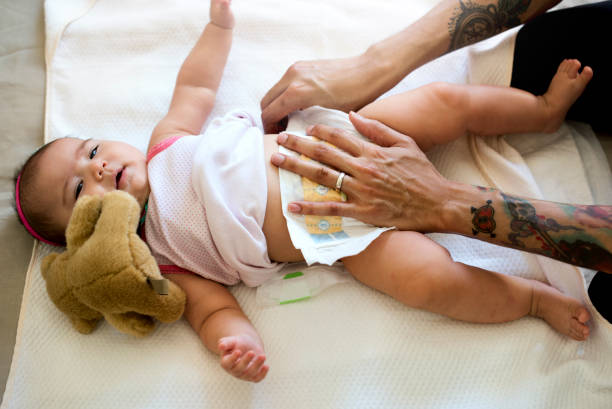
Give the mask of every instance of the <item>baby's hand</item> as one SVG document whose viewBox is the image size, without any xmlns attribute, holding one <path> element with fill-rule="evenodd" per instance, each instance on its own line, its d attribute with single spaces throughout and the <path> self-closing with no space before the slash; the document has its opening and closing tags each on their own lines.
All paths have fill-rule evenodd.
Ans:
<svg viewBox="0 0 612 409">
<path fill-rule="evenodd" d="M 230 8 L 231 0 L 211 0 L 210 7 L 210 19 L 212 23 L 222 28 L 227 29 L 232 29 L 234 26 L 234 18 L 233 13 Z"/>
<path fill-rule="evenodd" d="M 258 382 L 264 379 L 269 369 L 268 365 L 263 365 L 266 358 L 262 347 L 259 342 L 246 335 L 240 335 L 222 338 L 219 340 L 218 347 L 221 353 L 221 364 L 222 368 L 232 375 L 240 379 L 254 382 Z"/>
</svg>

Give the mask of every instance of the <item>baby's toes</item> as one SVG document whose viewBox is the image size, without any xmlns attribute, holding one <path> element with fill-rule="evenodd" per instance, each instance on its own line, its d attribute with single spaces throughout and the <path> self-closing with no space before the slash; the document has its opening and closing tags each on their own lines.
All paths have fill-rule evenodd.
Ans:
<svg viewBox="0 0 612 409">
<path fill-rule="evenodd" d="M 568 77 L 572 79 L 577 77 L 581 64 L 578 60 L 574 59 L 570 59 L 572 60 L 566 60 L 568 61 L 568 65 L 567 70 Z"/>
<path fill-rule="evenodd" d="M 593 71 L 590 66 L 585 66 L 582 71 L 579 75 L 580 80 L 586 85 L 592 78 L 593 76 Z"/>
<path fill-rule="evenodd" d="M 566 72 L 569 70 L 570 64 L 569 60 L 568 59 L 564 59 L 560 64 L 557 71 L 560 72 Z"/>
<path fill-rule="evenodd" d="M 585 307 L 581 305 L 580 305 L 573 311 L 573 316 L 577 319 L 579 323 L 585 324 L 587 322 L 591 319 L 591 315 Z"/>
<path fill-rule="evenodd" d="M 581 341 L 587 339 L 589 334 L 589 329 L 586 324 L 591 318 L 591 316 L 587 309 L 581 304 L 573 305 L 572 312 L 572 317 L 570 320 L 570 336 L 575 339 Z"/>
<path fill-rule="evenodd" d="M 584 324 L 580 322 L 576 319 L 572 319 L 570 323 L 570 336 L 574 339 L 579 341 L 583 341 L 587 339 L 589 335 L 589 328 Z"/>
</svg>

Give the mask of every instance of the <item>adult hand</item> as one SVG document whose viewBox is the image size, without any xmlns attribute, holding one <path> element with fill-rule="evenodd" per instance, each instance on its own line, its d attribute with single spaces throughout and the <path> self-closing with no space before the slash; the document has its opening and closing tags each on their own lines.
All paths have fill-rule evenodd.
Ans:
<svg viewBox="0 0 612 409">
<path fill-rule="evenodd" d="M 261 101 L 262 119 L 266 133 L 277 133 L 284 130 L 287 124 L 280 124 L 291 112 L 317 105 L 329 108 L 342 110 L 346 112 L 360 108 L 372 101 L 390 87 L 382 83 L 387 80 L 377 72 L 381 69 L 382 61 L 374 58 L 375 51 L 370 50 L 358 56 L 346 58 L 297 62 L 290 66 L 283 76 L 267 93 Z"/>
<path fill-rule="evenodd" d="M 323 143 L 287 134 L 279 134 L 278 141 L 280 145 L 305 155 L 321 163 L 305 161 L 278 153 L 273 155 L 271 160 L 274 165 L 299 174 L 328 187 L 335 187 L 340 171 L 346 173 L 340 189 L 347 194 L 348 202 L 295 202 L 288 205 L 290 212 L 301 214 L 338 215 L 356 218 L 368 223 L 381 226 L 395 226 L 402 230 L 431 231 L 444 231 L 443 210 L 453 183 L 442 177 L 410 137 L 399 133 L 377 121 L 367 119 L 351 111 L 350 119 L 356 129 L 375 143 L 358 138 L 346 131 L 322 125 L 316 125 L 308 129 L 308 134 L 334 145 L 338 150 Z M 334 169 L 323 164 L 333 165 Z"/>
</svg>

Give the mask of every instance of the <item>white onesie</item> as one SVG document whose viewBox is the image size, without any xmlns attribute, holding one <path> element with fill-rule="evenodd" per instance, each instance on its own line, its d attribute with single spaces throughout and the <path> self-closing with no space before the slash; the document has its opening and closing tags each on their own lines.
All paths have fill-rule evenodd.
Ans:
<svg viewBox="0 0 612 409">
<path fill-rule="evenodd" d="M 149 182 L 151 190 L 145 222 L 145 238 L 163 273 L 188 271 L 227 285 L 235 284 L 242 280 L 248 286 L 259 286 L 284 265 L 269 261 L 265 237 L 262 230 L 267 202 L 267 184 L 262 132 L 256 127 L 253 118 L 245 112 L 235 111 L 212 121 L 204 134 L 165 140 L 151 149 L 148 165 Z"/>
<path fill-rule="evenodd" d="M 145 222 L 144 236 L 163 273 L 180 272 L 192 272 L 221 283 L 231 285 L 242 281 L 249 286 L 259 286 L 282 268 L 283 264 L 270 261 L 262 228 L 264 220 L 267 200 L 266 160 L 264 156 L 263 134 L 249 114 L 238 110 L 212 121 L 204 134 L 170 138 L 152 148 L 148 156 L 148 171 L 151 190 Z M 343 257 L 359 253 L 386 229 L 373 227 L 349 218 L 306 217 L 288 214 L 284 211 L 293 245 L 300 249 L 309 264 L 317 262 L 330 264 Z M 346 114 L 316 107 L 305 110 L 291 117 L 288 130 L 302 135 L 307 126 L 314 123 L 325 123 L 346 128 L 351 126 Z M 331 195 L 339 193 L 295 175 L 282 171 L 280 179 L 283 209 L 289 200 L 298 200 L 304 197 L 305 190 Z"/>
</svg>

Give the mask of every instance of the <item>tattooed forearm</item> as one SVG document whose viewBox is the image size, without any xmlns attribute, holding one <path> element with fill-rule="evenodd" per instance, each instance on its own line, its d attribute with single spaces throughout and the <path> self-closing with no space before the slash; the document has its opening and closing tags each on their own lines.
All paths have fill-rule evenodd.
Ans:
<svg viewBox="0 0 612 409">
<path fill-rule="evenodd" d="M 561 226 L 556 220 L 537 215 L 535 208 L 526 200 L 510 196 L 502 193 L 502 197 L 504 198 L 506 207 L 511 216 L 511 222 L 510 227 L 512 232 L 507 236 L 512 244 L 521 247 L 525 245 L 517 239 L 535 236 L 542 241 L 546 249 L 552 249 L 562 256 L 566 256 L 561 248 L 559 248 L 549 234 L 550 231 L 554 232 L 558 232 L 562 230 L 571 230 L 582 231 L 582 229 L 572 226 Z"/>
<path fill-rule="evenodd" d="M 612 206 L 599 206 L 595 205 L 591 206 L 562 204 L 561 206 L 567 215 L 572 217 L 580 224 L 586 227 L 599 228 L 612 237 Z"/>
<path fill-rule="evenodd" d="M 490 234 L 490 237 L 493 238 L 497 236 L 494 232 L 496 227 L 496 223 L 494 219 L 495 213 L 494 209 L 491 205 L 492 201 L 491 200 L 487 200 L 486 204 L 478 208 L 471 207 L 471 212 L 473 216 L 472 221 L 473 226 L 472 231 L 473 235 L 480 233 Z"/>
<path fill-rule="evenodd" d="M 473 186 L 478 189 L 481 192 L 489 192 L 487 193 L 496 192 L 497 190 L 497 189 L 490 187 L 486 187 L 475 185 Z"/>
<path fill-rule="evenodd" d="M 545 255 L 569 263 L 607 271 L 611 270 L 612 256 L 609 250 L 593 236 L 593 231 L 599 231 L 610 230 L 610 208 L 598 206 L 581 206 L 559 205 L 569 217 L 564 224 L 560 224 L 552 217 L 537 213 L 536 208 L 527 200 L 515 197 L 501 193 L 506 211 L 510 217 L 510 229 L 507 238 L 513 246 Z M 596 230 L 589 229 L 594 223 L 590 226 L 578 217 L 587 217 L 599 222 Z M 539 247 L 525 244 L 529 239 L 535 239 Z M 574 209 L 570 214 L 568 208 Z"/>
<path fill-rule="evenodd" d="M 497 5 L 493 4 L 478 4 L 469 0 L 459 0 L 459 4 L 454 14 L 449 21 L 448 26 L 451 41 L 450 42 L 449 52 L 485 39 L 522 23 L 519 16 L 527 10 L 532 0 L 498 0 Z"/>
</svg>

